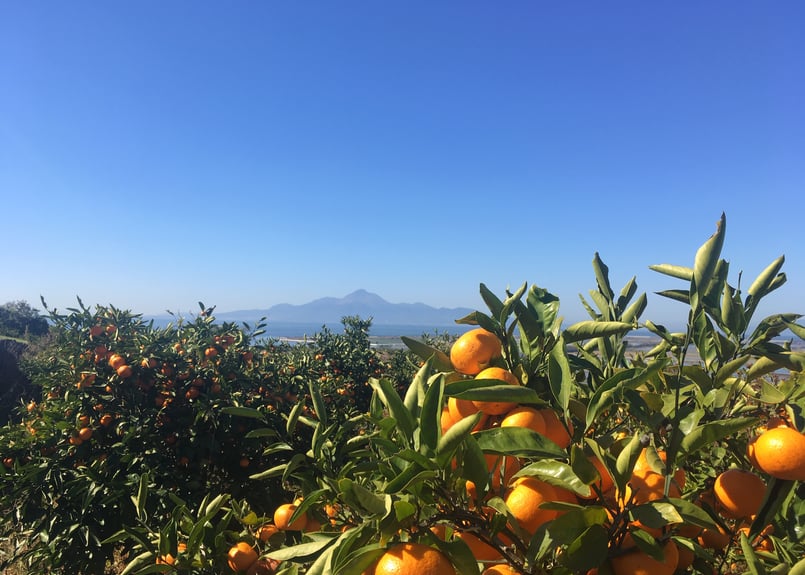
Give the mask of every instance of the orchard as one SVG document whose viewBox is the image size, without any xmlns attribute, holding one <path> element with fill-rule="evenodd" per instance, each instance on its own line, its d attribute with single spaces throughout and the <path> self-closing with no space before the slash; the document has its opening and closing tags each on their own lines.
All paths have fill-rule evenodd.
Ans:
<svg viewBox="0 0 805 575">
<path fill-rule="evenodd" d="M 405 352 L 381 354 L 367 343 L 370 322 L 345 317 L 345 334 L 322 333 L 304 345 L 292 346 L 261 338 L 264 325 L 220 324 L 202 303 L 196 318 L 160 328 L 114 306 L 50 311 L 50 333 L 23 365 L 42 397 L 20 405 L 15 419 L 0 430 L 0 509 L 3 513 L 0 567 L 9 573 L 140 574 L 480 575 L 738 573 L 805 574 L 805 353 L 792 343 L 805 339 L 798 313 L 761 314 L 761 300 L 786 282 L 781 256 L 745 287 L 731 283 L 729 264 L 721 258 L 727 224 L 723 215 L 713 235 L 702 244 L 688 265 L 651 265 L 673 285 L 659 295 L 676 300 L 686 331 L 674 332 L 643 317 L 648 304 L 634 277 L 617 293 L 610 284 L 608 268 L 596 253 L 593 259 L 595 286 L 583 300 L 590 319 L 563 327 L 558 297 L 536 284 L 498 295 L 481 283 L 480 292 L 486 308 L 456 320 L 468 329 L 456 338 L 404 338 Z M 652 350 L 632 352 L 627 336 L 638 329 L 651 331 L 658 343 Z"/>
</svg>

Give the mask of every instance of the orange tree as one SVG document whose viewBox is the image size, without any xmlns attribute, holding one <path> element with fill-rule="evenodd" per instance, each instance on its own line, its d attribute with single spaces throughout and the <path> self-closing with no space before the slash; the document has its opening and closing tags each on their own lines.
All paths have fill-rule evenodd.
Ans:
<svg viewBox="0 0 805 575">
<path fill-rule="evenodd" d="M 287 495 L 279 479 L 252 479 L 250 475 L 283 460 L 263 450 L 265 440 L 285 437 L 290 449 L 306 449 L 313 429 L 303 425 L 285 435 L 287 416 L 305 419 L 310 412 L 304 397 L 309 379 L 334 381 L 341 376 L 340 383 L 322 387 L 332 414 L 344 413 L 353 394 L 341 395 L 340 390 L 360 389 L 369 373 L 358 373 L 358 367 L 375 370 L 366 333 L 368 322 L 360 323 L 360 333 L 324 337 L 322 346 L 292 346 L 262 337 L 264 324 L 238 326 L 215 322 L 212 311 L 200 303 L 201 312 L 190 320 L 179 318 L 167 327 L 158 327 L 125 310 L 100 306 L 92 310 L 80 304 L 65 314 L 50 311 L 51 337 L 22 365 L 41 393 L 41 401 L 20 406 L 18 419 L 0 429 L 0 507 L 9 518 L 1 527 L 18 553 L 11 558 L 33 572 L 100 573 L 113 555 L 117 542 L 108 539 L 121 529 L 137 525 L 145 515 L 160 522 L 171 516 L 178 501 L 192 509 L 215 492 L 243 500 L 257 510 L 270 510 Z M 142 485 L 148 488 L 137 509 L 131 506 L 130 498 Z M 326 353 L 327 362 L 314 359 Z"/>
<path fill-rule="evenodd" d="M 551 573 L 725 572 L 736 569 L 757 574 L 803 570 L 803 467 L 783 465 L 786 452 L 796 452 L 799 443 L 783 445 L 777 435 L 802 438 L 804 394 L 801 376 L 805 355 L 780 338 L 787 329 L 801 340 L 805 332 L 794 314 L 776 314 L 757 320 L 754 316 L 763 297 L 783 284 L 782 259 L 773 262 L 745 291 L 728 283 L 727 263 L 719 257 L 727 224 L 723 216 L 714 235 L 697 251 L 691 267 L 663 264 L 651 267 L 688 285 L 662 293 L 680 302 L 687 313 L 686 330 L 677 334 L 649 321 L 639 323 L 646 303 L 632 280 L 617 295 L 610 285 L 606 267 L 598 257 L 593 260 L 597 289 L 590 292 L 590 320 L 562 328 L 557 298 L 544 288 L 524 286 L 500 299 L 482 284 L 481 294 L 490 311 L 476 312 L 458 321 L 485 329 L 498 343 L 491 355 L 484 344 L 476 367 L 492 364 L 510 374 L 493 378 L 458 372 L 450 355 L 419 340 L 406 341 L 425 362 L 403 395 L 386 377 L 369 380 L 374 393 L 366 414 L 336 421 L 327 416 L 326 404 L 314 382 L 308 382 L 309 403 L 301 404 L 286 416 L 286 434 L 302 425 L 312 430 L 308 451 L 290 449 L 286 437 L 266 445 L 264 454 L 288 454 L 284 461 L 253 475 L 253 479 L 280 478 L 295 503 L 283 509 L 280 547 L 263 547 L 257 557 L 275 562 L 270 569 L 280 573 L 377 573 L 379 559 L 404 542 L 429 545 L 448 558 L 457 574 L 482 572 Z M 640 325 L 656 333 L 661 343 L 648 352 L 629 354 L 624 336 Z M 506 424 L 498 405 L 509 403 L 513 409 L 533 408 L 529 426 Z M 762 496 L 733 505 L 762 489 Z M 405 568 L 413 573 L 418 563 L 412 558 Z M 701 360 L 689 361 L 694 348 Z M 781 427 L 790 431 L 767 436 Z"/>
</svg>

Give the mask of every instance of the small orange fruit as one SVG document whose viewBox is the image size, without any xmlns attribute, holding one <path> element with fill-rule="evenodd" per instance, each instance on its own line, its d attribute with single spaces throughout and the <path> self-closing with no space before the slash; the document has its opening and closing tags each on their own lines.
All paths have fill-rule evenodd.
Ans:
<svg viewBox="0 0 805 575">
<path fill-rule="evenodd" d="M 468 375 L 476 375 L 490 365 L 492 361 L 502 355 L 502 344 L 495 334 L 482 328 L 476 328 L 466 332 L 457 338 L 451 347 L 450 352 L 451 362 L 456 371 Z"/>
<path fill-rule="evenodd" d="M 572 441 L 573 425 L 568 419 L 567 424 L 567 428 L 559 418 L 558 414 L 552 408 L 544 408 L 539 410 L 545 422 L 546 426 L 545 436 L 556 444 L 561 448 L 566 449 Z"/>
<path fill-rule="evenodd" d="M 109 356 L 108 361 L 109 366 L 116 370 L 121 366 L 126 364 L 125 358 L 120 355 L 116 353 L 114 353 Z"/>
<path fill-rule="evenodd" d="M 301 531 L 305 529 L 307 519 L 306 514 L 303 514 L 298 517 L 291 523 L 290 520 L 298 506 L 292 503 L 285 503 L 278 506 L 274 513 L 274 523 L 278 529 L 282 530 L 297 531 Z"/>
<path fill-rule="evenodd" d="M 470 549 L 473 555 L 477 561 L 494 561 L 501 558 L 500 552 L 494 547 L 490 545 L 472 533 L 466 532 L 457 532 L 455 536 L 465 542 Z"/>
<path fill-rule="evenodd" d="M 543 502 L 549 502 L 557 500 L 558 496 L 554 487 L 547 483 L 533 477 L 524 477 L 517 480 L 505 497 L 505 502 L 514 517 L 522 528 L 533 535 L 540 526 L 548 521 L 555 519 L 558 515 L 556 511 L 539 508 Z"/>
<path fill-rule="evenodd" d="M 793 427 L 779 426 L 765 431 L 759 435 L 753 443 L 753 449 L 754 457 L 759 468 L 770 476 L 780 479 L 788 480 L 805 481 L 805 436 Z"/>
<path fill-rule="evenodd" d="M 412 542 L 406 542 L 389 547 L 385 553 L 364 573 L 375 575 L 456 575 L 455 569 L 445 554 L 434 548 L 424 544 Z"/>
<path fill-rule="evenodd" d="M 546 424 L 543 416 L 540 411 L 532 407 L 524 406 L 519 406 L 507 412 L 499 425 L 502 427 L 522 427 L 530 429 L 538 433 L 545 435 L 546 429 Z"/>
<path fill-rule="evenodd" d="M 82 427 L 78 432 L 78 437 L 83 441 L 81 442 L 86 441 L 90 439 L 91 438 L 93 434 L 93 430 L 91 428 L 87 427 Z"/>
<path fill-rule="evenodd" d="M 233 571 L 240 572 L 245 571 L 251 567 L 257 560 L 258 556 L 257 552 L 247 542 L 241 541 L 230 548 L 227 555 L 227 561 L 229 566 Z"/>
<path fill-rule="evenodd" d="M 718 475 L 713 486 L 713 490 L 718 504 L 716 508 L 721 514 L 729 518 L 747 518 L 756 514 L 760 509 L 764 497 L 766 486 L 763 480 L 757 475 L 749 471 L 735 468 L 731 468 Z"/>
<path fill-rule="evenodd" d="M 626 548 L 624 553 L 611 557 L 610 562 L 614 575 L 672 575 L 676 569 L 679 561 L 679 554 L 677 546 L 673 540 L 668 540 L 662 547 L 664 557 L 662 561 L 657 561 L 649 555 L 633 546 Z"/>
<path fill-rule="evenodd" d="M 503 563 L 502 564 L 498 564 L 487 567 L 482 573 L 482 575 L 519 575 L 519 573 L 512 567 L 507 564 Z"/>
<path fill-rule="evenodd" d="M 124 364 L 116 368 L 116 372 L 119 377 L 123 379 L 126 379 L 132 376 L 133 370 L 129 365 Z"/>
</svg>

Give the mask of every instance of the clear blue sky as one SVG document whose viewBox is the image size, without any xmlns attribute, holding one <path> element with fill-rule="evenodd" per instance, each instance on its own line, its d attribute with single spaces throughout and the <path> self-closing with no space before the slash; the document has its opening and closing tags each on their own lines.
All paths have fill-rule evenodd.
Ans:
<svg viewBox="0 0 805 575">
<path fill-rule="evenodd" d="M 45 2 L 33 0 L 0 5 L 0 185 L 3 239 L 0 302 L 23 299 L 38 307 L 41 294 L 50 306 L 109 304 L 146 314 L 197 309 L 198 299 L 223 311 L 295 303 L 367 289 L 390 301 L 481 308 L 480 282 L 499 294 L 528 281 L 560 295 L 567 321 L 585 318 L 577 297 L 595 286 L 590 263 L 596 250 L 609 266 L 616 291 L 634 274 L 643 292 L 684 286 L 647 268 L 656 263 L 691 265 L 695 250 L 712 234 L 722 210 L 728 215 L 724 257 L 730 261 L 733 285 L 742 270 L 744 288 L 773 259 L 784 253 L 789 281 L 761 311 L 805 313 L 805 243 L 802 229 L 805 186 L 805 7 L 802 2 L 655 2 L 323 1 L 291 2 L 201 1 Z M 680 305 L 652 296 L 644 318 L 667 323 L 684 320 Z"/>
</svg>

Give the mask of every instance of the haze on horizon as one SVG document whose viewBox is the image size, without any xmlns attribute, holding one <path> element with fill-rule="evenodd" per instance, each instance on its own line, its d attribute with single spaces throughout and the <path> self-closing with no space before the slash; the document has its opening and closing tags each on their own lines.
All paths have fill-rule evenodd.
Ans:
<svg viewBox="0 0 805 575">
<path fill-rule="evenodd" d="M 634 0 L 611 5 L 514 2 L 501 7 L 481 1 L 390 4 L 361 1 L 292 3 L 194 2 L 102 4 L 81 0 L 69 3 L 6 3 L 0 10 L 0 188 L 5 216 L 0 303 L 18 300 L 64 309 L 77 303 L 111 305 L 144 314 L 197 310 L 197 301 L 228 311 L 304 303 L 366 289 L 391 302 L 485 309 L 477 289 L 482 282 L 500 296 L 528 281 L 559 295 L 567 322 L 587 318 L 577 298 L 596 286 L 590 262 L 597 251 L 608 266 L 616 293 L 634 275 L 650 302 L 643 318 L 660 323 L 684 322 L 684 307 L 652 293 L 685 286 L 647 269 L 652 263 L 691 265 L 696 250 L 713 232 L 722 211 L 728 218 L 723 257 L 730 262 L 730 282 L 745 287 L 773 260 L 784 253 L 788 283 L 770 297 L 759 313 L 805 312 L 805 246 L 797 234 L 805 201 L 805 77 L 801 72 L 805 7 L 802 3 L 737 4 L 723 0 L 655 5 Z"/>
</svg>

